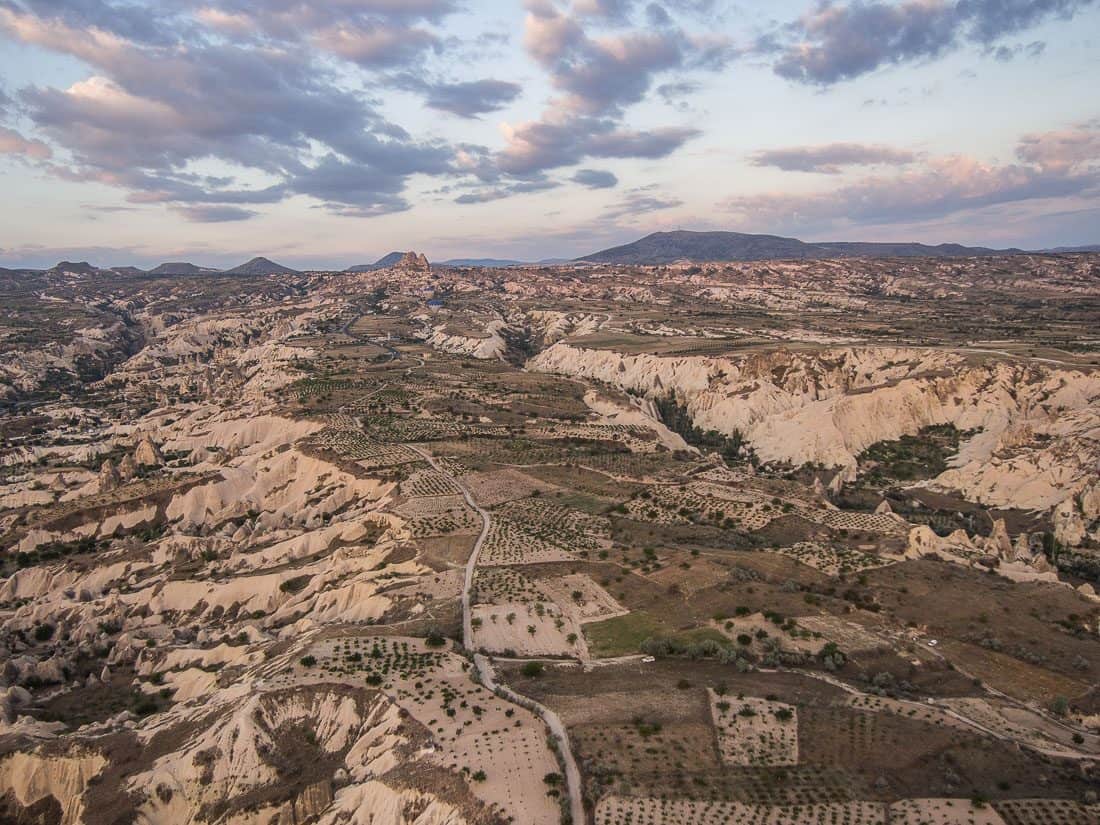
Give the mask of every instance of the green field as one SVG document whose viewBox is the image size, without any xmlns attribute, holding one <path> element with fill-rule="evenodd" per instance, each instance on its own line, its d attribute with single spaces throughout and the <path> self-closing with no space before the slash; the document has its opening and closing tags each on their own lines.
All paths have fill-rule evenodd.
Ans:
<svg viewBox="0 0 1100 825">
<path fill-rule="evenodd" d="M 590 652 L 597 657 L 612 657 L 638 653 L 640 645 L 645 639 L 655 636 L 668 634 L 670 629 L 653 616 L 643 611 L 636 611 L 625 615 L 586 625 L 584 629 Z"/>
</svg>

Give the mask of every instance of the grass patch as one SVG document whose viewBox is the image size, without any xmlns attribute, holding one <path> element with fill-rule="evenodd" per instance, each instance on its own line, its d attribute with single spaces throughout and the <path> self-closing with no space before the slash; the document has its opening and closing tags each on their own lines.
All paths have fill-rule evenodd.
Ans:
<svg viewBox="0 0 1100 825">
<path fill-rule="evenodd" d="M 686 644 L 691 644 L 709 640 L 715 641 L 725 647 L 729 647 L 730 643 L 729 639 L 717 629 L 709 627 L 703 627 L 679 632 L 673 634 L 673 638 Z"/>
<path fill-rule="evenodd" d="M 633 654 L 639 652 L 640 646 L 645 639 L 668 633 L 668 628 L 656 618 L 644 611 L 636 611 L 625 615 L 585 625 L 584 631 L 591 653 L 598 657 L 609 657 Z"/>
<path fill-rule="evenodd" d="M 562 494 L 546 493 L 543 497 L 557 505 L 567 507 L 594 515 L 602 515 L 608 512 L 615 502 L 578 492 L 566 492 Z"/>
</svg>

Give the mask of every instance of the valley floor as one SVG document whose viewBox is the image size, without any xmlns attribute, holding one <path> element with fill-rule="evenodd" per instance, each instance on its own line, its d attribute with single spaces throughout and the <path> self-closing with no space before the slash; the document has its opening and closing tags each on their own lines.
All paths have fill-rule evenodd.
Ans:
<svg viewBox="0 0 1100 825">
<path fill-rule="evenodd" d="M 914 298 L 868 291 L 858 263 L 822 262 L 817 315 L 791 322 L 804 291 L 776 264 L 765 287 L 743 267 L 698 272 L 607 268 L 583 274 L 468 271 L 413 279 L 396 271 L 133 288 L 145 341 L 94 381 L 25 387 L 0 422 L 0 821 L 27 824 L 454 825 L 461 823 L 981 823 L 1097 823 L 1100 752 L 1100 380 L 1091 351 L 1068 348 L 1060 358 L 1020 340 L 988 346 L 905 331 L 922 308 Z M 1045 300 L 1067 300 L 1064 324 L 1086 323 L 1100 280 L 1054 258 L 1028 265 L 1049 268 Z M 913 277 L 955 284 L 931 262 Z M 874 316 L 896 328 L 888 341 L 869 333 Z M 973 301 L 985 286 L 983 271 L 969 271 Z"/>
</svg>

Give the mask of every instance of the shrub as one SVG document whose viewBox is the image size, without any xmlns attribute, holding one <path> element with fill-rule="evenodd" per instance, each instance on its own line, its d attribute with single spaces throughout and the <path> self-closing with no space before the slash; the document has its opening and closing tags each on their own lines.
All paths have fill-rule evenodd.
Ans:
<svg viewBox="0 0 1100 825">
<path fill-rule="evenodd" d="M 317 661 L 315 657 L 311 655 L 307 655 L 300 659 L 300 664 L 305 667 L 309 668 L 315 666 Z"/>
<path fill-rule="evenodd" d="M 541 662 L 533 661 L 529 661 L 523 665 L 521 672 L 525 677 L 534 678 L 541 676 L 544 671 L 544 667 Z"/>
</svg>

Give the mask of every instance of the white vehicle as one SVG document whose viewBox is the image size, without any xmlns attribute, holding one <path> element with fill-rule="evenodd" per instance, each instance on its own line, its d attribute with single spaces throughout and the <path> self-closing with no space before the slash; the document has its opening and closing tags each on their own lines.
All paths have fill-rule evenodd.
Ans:
<svg viewBox="0 0 1100 825">
<path fill-rule="evenodd" d="M 655 657 L 651 656 L 644 656 L 641 661 L 646 664 L 652 663 L 656 661 Z"/>
<path fill-rule="evenodd" d="M 934 647 L 938 645 L 938 640 L 934 639 L 930 639 L 927 643 L 929 647 Z"/>
</svg>

